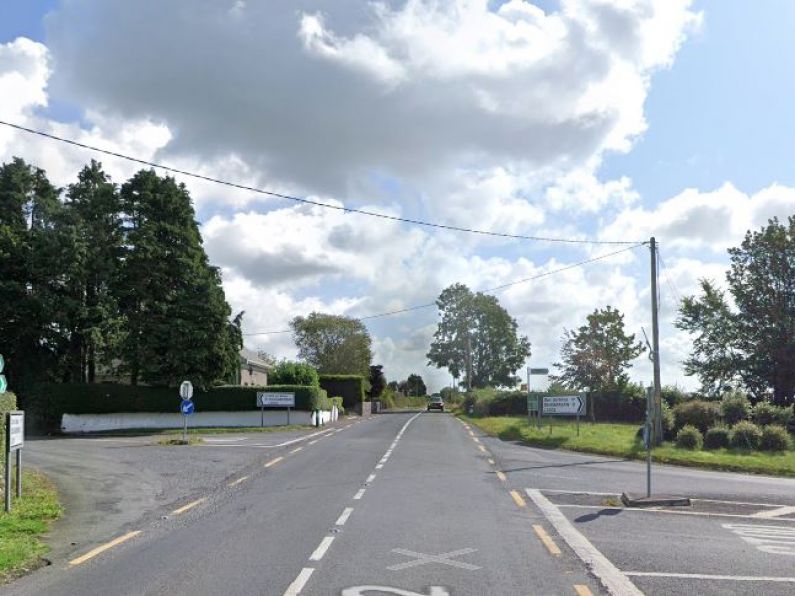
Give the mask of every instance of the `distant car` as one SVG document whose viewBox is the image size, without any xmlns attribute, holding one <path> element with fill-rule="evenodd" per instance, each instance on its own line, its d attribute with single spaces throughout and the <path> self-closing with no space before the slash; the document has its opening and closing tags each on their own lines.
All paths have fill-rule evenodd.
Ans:
<svg viewBox="0 0 795 596">
<path fill-rule="evenodd" d="M 427 406 L 427 411 L 434 409 L 438 410 L 442 412 L 444 411 L 444 404 L 442 398 L 439 396 L 432 396 L 429 400 Z"/>
</svg>

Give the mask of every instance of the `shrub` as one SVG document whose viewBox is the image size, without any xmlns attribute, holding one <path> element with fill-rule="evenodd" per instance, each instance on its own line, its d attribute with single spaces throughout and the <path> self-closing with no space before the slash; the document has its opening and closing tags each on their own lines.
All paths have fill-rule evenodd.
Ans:
<svg viewBox="0 0 795 596">
<path fill-rule="evenodd" d="M 675 421 L 674 414 L 672 410 L 664 400 L 661 405 L 662 427 L 664 440 L 669 440 L 673 439 L 675 435 Z"/>
<path fill-rule="evenodd" d="M 365 398 L 365 379 L 362 375 L 332 374 L 321 374 L 319 378 L 320 387 L 325 390 L 330 394 L 343 397 L 343 404 L 346 410 L 354 410 L 361 405 Z"/>
<path fill-rule="evenodd" d="M 745 394 L 739 391 L 731 391 L 724 394 L 720 405 L 721 415 L 726 423 L 730 425 L 734 425 L 741 421 L 750 418 L 751 406 Z"/>
<path fill-rule="evenodd" d="M 673 410 L 675 421 L 675 428 L 680 429 L 687 425 L 695 426 L 699 431 L 704 432 L 719 421 L 720 417 L 720 407 L 718 403 L 699 400 L 693 400 L 677 405 Z"/>
<path fill-rule="evenodd" d="M 278 364 L 269 372 L 268 379 L 271 384 L 278 385 L 292 385 L 319 386 L 319 376 L 315 368 L 308 364 L 299 362 L 283 361 Z"/>
<path fill-rule="evenodd" d="M 504 392 L 487 401 L 489 405 L 488 409 L 491 416 L 527 415 L 528 411 L 527 406 L 527 392 L 515 391 L 517 392 Z"/>
<path fill-rule="evenodd" d="M 718 426 L 714 426 L 708 429 L 704 437 L 704 446 L 708 449 L 715 449 L 729 447 L 730 430 L 727 426 L 719 425 Z"/>
<path fill-rule="evenodd" d="M 693 450 L 700 450 L 703 445 L 702 433 L 695 426 L 689 425 L 684 425 L 679 431 L 676 436 L 676 447 Z"/>
<path fill-rule="evenodd" d="M 749 449 L 754 449 L 758 448 L 761 438 L 762 433 L 757 425 L 749 421 L 741 421 L 731 429 L 729 438 L 730 446 L 734 448 Z"/>
<path fill-rule="evenodd" d="M 343 401 L 342 397 L 333 397 L 329 398 L 332 404 L 332 405 L 336 406 L 338 410 L 340 415 L 344 414 L 345 410 L 343 406 Z"/>
<path fill-rule="evenodd" d="M 0 440 L 5 441 L 5 429 L 6 413 L 17 409 L 17 400 L 15 394 L 11 392 L 0 394 L 0 430 L 1 436 Z M 0 461 L 4 460 L 3 456 L 0 452 Z M 5 453 L 5 445 L 4 443 L 2 450 Z"/>
<path fill-rule="evenodd" d="M 753 410 L 753 418 L 755 423 L 760 426 L 777 425 L 787 427 L 793 415 L 792 407 L 779 407 L 765 401 L 756 404 Z"/>
<path fill-rule="evenodd" d="M 677 405 L 686 401 L 686 396 L 682 390 L 675 386 L 667 385 L 661 388 L 661 395 L 663 402 L 672 408 Z"/>
<path fill-rule="evenodd" d="M 479 417 L 490 416 L 490 411 L 491 399 L 486 398 L 480 399 L 474 402 L 474 415 Z"/>
<path fill-rule="evenodd" d="M 767 451 L 787 451 L 791 449 L 792 443 L 789 433 L 785 427 L 778 425 L 769 425 L 763 427 L 761 431 L 761 437 L 759 445 L 760 449 Z"/>
</svg>

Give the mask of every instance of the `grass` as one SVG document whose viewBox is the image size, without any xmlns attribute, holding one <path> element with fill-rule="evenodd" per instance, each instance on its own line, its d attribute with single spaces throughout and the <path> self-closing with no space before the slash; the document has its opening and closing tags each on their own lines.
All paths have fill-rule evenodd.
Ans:
<svg viewBox="0 0 795 596">
<path fill-rule="evenodd" d="M 165 437 L 158 440 L 157 444 L 161 446 L 191 445 L 201 444 L 204 442 L 202 438 L 197 436 L 188 436 L 187 441 L 184 440 L 180 437 Z"/>
<path fill-rule="evenodd" d="M 46 477 L 36 472 L 27 471 L 23 472 L 23 495 L 21 499 L 13 498 L 11 513 L 0 513 L 0 582 L 4 582 L 42 565 L 42 556 L 48 551 L 48 547 L 41 540 L 41 536 L 48 530 L 50 522 L 61 516 L 62 509 L 58 501 L 56 490 Z"/>
<path fill-rule="evenodd" d="M 556 419 L 552 421 L 551 434 L 548 420 L 543 420 L 541 429 L 529 425 L 526 417 L 493 417 L 477 418 L 462 416 L 466 421 L 477 426 L 487 433 L 505 440 L 512 440 L 535 446 L 563 449 L 633 459 L 644 459 L 646 453 L 636 435 L 640 424 L 580 422 L 580 436 L 576 436 L 576 425 L 574 421 Z M 678 448 L 672 443 L 666 442 L 661 446 L 652 450 L 652 458 L 655 462 L 727 471 L 795 477 L 795 450 L 779 453 L 732 449 L 722 449 L 694 451 Z"/>
</svg>

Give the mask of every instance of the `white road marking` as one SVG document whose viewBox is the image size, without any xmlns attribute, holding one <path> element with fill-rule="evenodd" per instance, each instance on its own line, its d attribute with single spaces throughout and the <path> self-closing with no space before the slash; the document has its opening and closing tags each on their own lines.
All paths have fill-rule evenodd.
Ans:
<svg viewBox="0 0 795 596">
<path fill-rule="evenodd" d="M 795 513 L 795 507 L 791 506 L 784 506 L 774 509 L 761 511 L 754 514 L 753 513 L 753 517 L 760 518 L 770 518 L 783 516 L 790 515 Z"/>
<path fill-rule="evenodd" d="M 352 513 L 354 509 L 351 507 L 346 507 L 335 523 L 335 525 L 339 526 L 343 526 L 346 522 Z"/>
<path fill-rule="evenodd" d="M 360 586 L 355 586 L 343 589 L 340 596 L 363 596 L 371 592 L 387 594 L 393 594 L 397 596 L 450 596 L 449 590 L 442 586 L 430 586 L 429 591 L 427 595 L 416 592 L 388 586 L 370 585 L 364 585 Z"/>
<path fill-rule="evenodd" d="M 228 445 L 217 443 L 200 443 L 199 446 L 208 447 L 219 447 L 238 448 L 242 447 L 247 448 L 251 447 L 264 448 L 278 448 L 287 446 L 316 437 L 323 438 L 328 433 L 333 432 L 330 430 L 326 430 L 313 433 L 277 444 L 266 444 L 258 443 L 236 444 Z"/>
<path fill-rule="evenodd" d="M 324 556 L 334 540 L 334 536 L 325 536 L 319 545 L 309 558 L 310 561 L 320 561 Z"/>
<path fill-rule="evenodd" d="M 753 524 L 722 524 L 723 528 L 731 531 L 739 536 L 746 542 L 755 546 L 759 551 L 771 554 L 777 554 L 795 556 L 795 528 L 788 526 L 769 526 Z"/>
<path fill-rule="evenodd" d="M 755 581 L 772 582 L 795 583 L 795 577 L 763 576 L 743 576 L 721 575 L 695 574 L 678 573 L 656 572 L 645 572 L 625 571 L 624 574 L 628 576 L 639 577 L 655 577 L 670 578 L 693 579 L 700 579 L 714 581 L 722 580 L 733 581 Z"/>
<path fill-rule="evenodd" d="M 313 445 L 318 442 L 319 439 L 316 439 L 311 441 L 307 444 L 309 445 Z"/>
<path fill-rule="evenodd" d="M 313 568 L 303 568 L 296 578 L 288 587 L 283 596 L 298 596 L 305 585 L 311 576 L 314 570 Z"/>
<path fill-rule="evenodd" d="M 687 511 L 682 511 L 666 509 L 650 508 L 628 508 L 612 506 L 586 505 L 576 504 L 557 504 L 557 508 L 595 509 L 596 510 L 613 510 L 624 511 L 630 513 L 650 513 L 691 516 L 714 517 L 736 518 L 753 520 L 758 518 L 752 515 L 746 514 L 736 514 L 709 512 Z M 765 521 L 784 522 L 794 522 L 795 518 L 769 518 Z"/>
<path fill-rule="evenodd" d="M 352 499 L 356 500 L 360 500 L 364 494 L 366 489 L 362 488 L 363 489 L 359 489 Z"/>
<path fill-rule="evenodd" d="M 553 504 L 537 489 L 526 489 L 526 493 L 559 534 L 586 565 L 590 572 L 597 577 L 610 594 L 621 596 L 643 596 L 641 591 L 617 568 L 582 534 L 573 526 L 557 507 Z"/>
<path fill-rule="evenodd" d="M 375 473 L 371 473 L 366 480 L 367 483 L 373 482 L 376 477 L 376 475 Z"/>
<path fill-rule="evenodd" d="M 380 464 L 380 463 L 374 467 L 376 468 L 374 469 L 378 469 L 379 470 L 383 468 L 383 464 Z"/>
<path fill-rule="evenodd" d="M 243 482 L 249 478 L 250 477 L 246 475 L 241 477 L 236 480 L 229 483 L 227 487 L 233 487 Z"/>
<path fill-rule="evenodd" d="M 436 563 L 473 571 L 481 569 L 481 567 L 460 561 L 453 560 L 452 557 L 456 557 L 472 553 L 477 552 L 477 549 L 469 548 L 465 548 L 436 555 L 432 555 L 404 549 L 392 549 L 391 552 L 409 557 L 414 557 L 415 560 L 387 567 L 388 570 L 394 571 Z"/>
<path fill-rule="evenodd" d="M 289 452 L 289 454 L 294 454 L 303 450 L 303 447 L 297 447 Z"/>
<path fill-rule="evenodd" d="M 234 442 L 247 440 L 247 437 L 227 437 L 223 438 L 204 438 L 203 440 L 206 442 L 211 443 Z"/>
</svg>

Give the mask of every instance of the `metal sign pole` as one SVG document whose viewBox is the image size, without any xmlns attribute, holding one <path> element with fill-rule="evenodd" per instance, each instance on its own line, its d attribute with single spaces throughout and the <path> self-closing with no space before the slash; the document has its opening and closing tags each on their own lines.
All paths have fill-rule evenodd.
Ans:
<svg viewBox="0 0 795 596">
<path fill-rule="evenodd" d="M 261 406 L 261 427 L 264 427 L 264 406 Z"/>
<path fill-rule="evenodd" d="M 5 485 L 4 489 L 5 497 L 5 512 L 7 513 L 11 511 L 11 480 L 12 476 L 11 471 L 11 454 L 10 450 L 6 449 L 5 474 Z"/>
<path fill-rule="evenodd" d="M 287 425 L 291 424 L 290 423 L 290 407 L 288 407 L 287 410 Z"/>
<path fill-rule="evenodd" d="M 188 440 L 187 435 L 187 414 L 183 413 L 183 442 L 187 443 Z"/>
<path fill-rule="evenodd" d="M 22 493 L 22 449 L 16 449 L 16 478 L 17 482 L 16 489 L 16 496 L 21 499 Z"/>
</svg>

